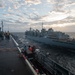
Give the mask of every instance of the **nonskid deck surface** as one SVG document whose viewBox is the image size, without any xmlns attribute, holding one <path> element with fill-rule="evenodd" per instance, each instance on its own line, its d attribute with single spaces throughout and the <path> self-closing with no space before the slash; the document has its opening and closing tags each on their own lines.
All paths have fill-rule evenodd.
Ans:
<svg viewBox="0 0 75 75">
<path fill-rule="evenodd" d="M 11 40 L 13 39 L 7 40 L 6 39 L 1 41 L 0 42 L 0 75 L 33 75 L 32 71 L 30 69 L 26 63 L 24 63 L 26 62 L 22 60 L 24 59 L 19 58 L 18 53 L 18 51 L 13 41 Z"/>
</svg>

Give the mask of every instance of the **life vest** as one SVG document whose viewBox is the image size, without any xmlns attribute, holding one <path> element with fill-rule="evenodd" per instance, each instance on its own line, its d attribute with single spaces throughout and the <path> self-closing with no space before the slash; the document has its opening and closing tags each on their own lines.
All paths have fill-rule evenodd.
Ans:
<svg viewBox="0 0 75 75">
<path fill-rule="evenodd" d="M 32 47 L 29 47 L 28 50 L 32 52 Z"/>
</svg>

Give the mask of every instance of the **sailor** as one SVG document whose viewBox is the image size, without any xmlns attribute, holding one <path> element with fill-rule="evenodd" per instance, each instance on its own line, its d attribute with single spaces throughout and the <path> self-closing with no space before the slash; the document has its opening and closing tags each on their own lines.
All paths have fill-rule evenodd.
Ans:
<svg viewBox="0 0 75 75">
<path fill-rule="evenodd" d="M 32 55 L 34 59 L 35 57 L 35 52 L 36 48 L 33 44 L 32 49 Z"/>
<path fill-rule="evenodd" d="M 32 49 L 33 54 L 34 53 L 36 48 L 33 44 Z"/>
<path fill-rule="evenodd" d="M 5 35 L 6 39 L 10 40 L 8 39 L 10 39 L 10 35 L 9 31 L 4 33 L 6 34 Z"/>
<path fill-rule="evenodd" d="M 3 32 L 1 30 L 0 34 L 0 38 L 2 41 L 4 37 L 3 36 Z"/>
<path fill-rule="evenodd" d="M 10 39 L 10 34 L 8 30 L 7 35 L 7 39 Z"/>
<path fill-rule="evenodd" d="M 27 48 L 25 44 L 24 45 L 24 46 L 22 50 L 22 52 L 25 56 L 26 54 L 26 52 Z"/>
<path fill-rule="evenodd" d="M 28 50 L 32 52 L 32 48 L 29 44 L 28 49 Z"/>
</svg>

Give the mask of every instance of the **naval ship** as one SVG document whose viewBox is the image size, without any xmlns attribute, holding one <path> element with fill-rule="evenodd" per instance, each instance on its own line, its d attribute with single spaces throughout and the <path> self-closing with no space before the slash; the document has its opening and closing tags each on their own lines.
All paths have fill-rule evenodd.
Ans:
<svg viewBox="0 0 75 75">
<path fill-rule="evenodd" d="M 47 29 L 49 30 L 43 29 L 40 31 L 38 29 L 34 30 L 31 28 L 29 30 L 25 32 L 25 36 L 29 39 L 33 40 L 40 43 L 46 44 L 52 46 L 64 48 L 68 48 L 67 49 L 74 52 L 75 46 L 75 39 L 69 38 L 71 37 L 67 34 L 63 32 L 57 31 L 55 31 L 51 28 Z"/>
</svg>

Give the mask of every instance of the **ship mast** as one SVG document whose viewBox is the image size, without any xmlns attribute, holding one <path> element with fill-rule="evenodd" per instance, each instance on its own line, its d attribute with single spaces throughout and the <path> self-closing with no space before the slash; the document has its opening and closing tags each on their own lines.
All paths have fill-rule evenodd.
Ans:
<svg viewBox="0 0 75 75">
<path fill-rule="evenodd" d="M 2 29 L 2 33 L 3 31 L 3 21 L 1 21 Z"/>
<path fill-rule="evenodd" d="M 43 28 L 43 21 L 42 23 L 42 30 Z"/>
</svg>

